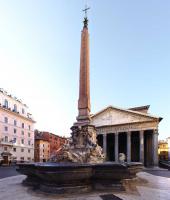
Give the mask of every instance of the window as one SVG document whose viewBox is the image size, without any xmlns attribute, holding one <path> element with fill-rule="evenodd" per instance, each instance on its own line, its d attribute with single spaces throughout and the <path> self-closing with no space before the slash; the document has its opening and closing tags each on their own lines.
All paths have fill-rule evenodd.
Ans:
<svg viewBox="0 0 170 200">
<path fill-rule="evenodd" d="M 13 148 L 13 151 L 16 152 L 16 148 Z"/>
<path fill-rule="evenodd" d="M 27 158 L 30 162 L 31 158 L 30 157 Z"/>
<path fill-rule="evenodd" d="M 22 114 L 25 114 L 25 111 L 23 107 L 22 110 Z"/>
<path fill-rule="evenodd" d="M 23 161 L 24 161 L 24 157 L 19 158 Z"/>
<path fill-rule="evenodd" d="M 17 122 L 18 121 L 14 120 L 14 126 L 17 126 Z"/>
<path fill-rule="evenodd" d="M 16 143 L 16 138 L 13 138 L 13 143 Z"/>
<path fill-rule="evenodd" d="M 30 137 L 30 132 L 28 132 L 28 137 Z"/>
<path fill-rule="evenodd" d="M 29 124 L 28 129 L 31 130 L 31 126 Z"/>
<path fill-rule="evenodd" d="M 4 128 L 5 131 L 8 131 L 8 127 L 6 125 Z"/>
<path fill-rule="evenodd" d="M 17 129 L 14 128 L 14 133 L 16 134 L 17 133 Z"/>
<path fill-rule="evenodd" d="M 8 123 L 8 118 L 6 116 L 4 119 L 5 124 L 6 123 Z"/>
<path fill-rule="evenodd" d="M 5 136 L 5 142 L 8 142 L 8 136 Z"/>
<path fill-rule="evenodd" d="M 4 151 L 7 151 L 9 149 L 6 147 L 4 147 Z"/>
<path fill-rule="evenodd" d="M 21 134 L 24 135 L 24 131 L 21 131 Z"/>
<path fill-rule="evenodd" d="M 13 111 L 16 112 L 17 112 L 17 106 L 18 105 L 14 104 L 14 108 Z"/>
<path fill-rule="evenodd" d="M 7 99 L 5 99 L 4 104 L 5 108 L 8 108 L 8 103 Z"/>
<path fill-rule="evenodd" d="M 21 149 L 21 152 L 24 152 L 24 149 Z"/>
<path fill-rule="evenodd" d="M 28 149 L 28 153 L 30 153 L 30 149 Z"/>
<path fill-rule="evenodd" d="M 24 139 L 21 139 L 21 144 L 24 144 Z"/>
<path fill-rule="evenodd" d="M 29 147 L 31 144 L 31 142 L 29 140 L 28 143 Z"/>
<path fill-rule="evenodd" d="M 24 128 L 24 123 L 22 123 L 22 128 Z"/>
</svg>

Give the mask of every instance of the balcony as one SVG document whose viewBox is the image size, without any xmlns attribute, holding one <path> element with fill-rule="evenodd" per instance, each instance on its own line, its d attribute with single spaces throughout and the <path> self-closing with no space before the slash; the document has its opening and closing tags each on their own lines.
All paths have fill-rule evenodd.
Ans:
<svg viewBox="0 0 170 200">
<path fill-rule="evenodd" d="M 5 110 L 16 114 L 20 116 L 21 117 L 34 121 L 31 114 L 29 113 L 28 113 L 24 115 L 17 111 L 18 110 L 12 109 L 9 107 L 8 107 L 5 105 L 0 104 L 0 108 L 5 109 Z"/>
<path fill-rule="evenodd" d="M 6 142 L 4 138 L 2 138 L 1 137 L 0 142 L 1 145 L 12 146 L 14 145 L 14 141 L 13 140 L 7 141 Z"/>
</svg>

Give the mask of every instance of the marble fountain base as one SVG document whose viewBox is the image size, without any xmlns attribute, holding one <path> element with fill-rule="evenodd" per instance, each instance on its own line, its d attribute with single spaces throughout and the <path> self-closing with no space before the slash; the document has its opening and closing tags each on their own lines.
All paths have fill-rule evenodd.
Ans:
<svg viewBox="0 0 170 200">
<path fill-rule="evenodd" d="M 99 191 L 112 189 L 117 190 L 123 190 L 123 186 L 122 183 L 124 179 L 132 179 L 136 177 L 136 173 L 142 170 L 143 166 L 141 163 L 135 163 L 129 164 L 125 163 L 121 164 L 117 164 L 110 162 L 107 162 L 99 164 L 89 164 L 67 163 L 37 163 L 23 164 L 19 164 L 17 171 L 23 174 L 28 176 L 23 182 L 24 185 L 30 186 L 41 191 L 48 193 L 62 194 L 65 193 L 77 193 L 88 192 L 96 190 Z"/>
</svg>

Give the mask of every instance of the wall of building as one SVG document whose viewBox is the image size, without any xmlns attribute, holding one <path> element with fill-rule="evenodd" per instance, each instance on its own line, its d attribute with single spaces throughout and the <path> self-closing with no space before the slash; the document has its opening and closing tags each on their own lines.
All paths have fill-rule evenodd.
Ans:
<svg viewBox="0 0 170 200">
<path fill-rule="evenodd" d="M 50 146 L 49 142 L 44 140 L 38 140 L 40 139 L 36 140 L 35 141 L 35 162 L 45 162 L 49 160 L 50 158 Z"/>
<path fill-rule="evenodd" d="M 63 137 L 47 132 L 43 132 L 44 137 L 49 140 L 50 146 L 50 155 L 51 157 L 55 155 L 56 155 L 59 150 L 63 145 L 64 144 L 66 143 L 67 139 Z"/>
<path fill-rule="evenodd" d="M 57 154 L 60 150 L 63 145 L 67 142 L 67 138 L 61 137 L 57 135 L 47 132 L 41 132 L 37 130 L 35 130 L 35 161 L 38 162 L 42 162 L 42 158 L 40 158 L 40 152 L 42 152 L 43 151 L 39 148 L 45 149 L 43 150 L 47 152 L 49 151 L 49 159 L 53 158 L 52 157 L 57 155 Z M 47 144 L 43 143 L 43 141 L 46 142 L 48 141 L 49 147 L 49 149 L 47 145 Z M 44 144 L 44 146 L 42 145 Z"/>
<path fill-rule="evenodd" d="M 11 97 L 4 93 L 0 92 L 0 155 L 4 152 L 9 152 L 12 154 L 10 159 L 12 160 L 21 161 L 33 161 L 34 159 L 34 122 L 31 118 L 29 113 L 28 112 L 28 107 L 22 103 Z M 8 105 L 5 105 L 5 101 L 8 101 Z M 2 161 L 2 156 L 1 159 Z"/>
<path fill-rule="evenodd" d="M 159 141 L 158 147 L 158 151 L 159 159 L 162 160 L 168 160 L 168 148 L 169 150 L 168 145 L 168 141 Z"/>
</svg>

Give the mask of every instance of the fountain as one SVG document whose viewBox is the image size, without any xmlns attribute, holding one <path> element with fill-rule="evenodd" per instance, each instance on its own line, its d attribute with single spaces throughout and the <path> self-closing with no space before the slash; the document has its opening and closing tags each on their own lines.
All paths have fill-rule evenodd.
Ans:
<svg viewBox="0 0 170 200">
<path fill-rule="evenodd" d="M 90 97 L 89 58 L 89 41 L 88 24 L 87 13 L 88 7 L 85 10 L 86 15 L 84 19 L 84 26 L 82 31 L 81 40 L 80 72 L 79 94 L 78 107 L 79 114 L 78 115 L 77 120 L 71 128 L 71 139 L 68 144 L 64 145 L 61 151 L 61 155 L 56 157 L 56 162 L 50 163 L 40 163 L 18 164 L 18 171 L 22 174 L 28 175 L 27 176 L 23 183 L 46 192 L 53 193 L 72 193 L 85 192 L 93 190 L 122 189 L 123 189 L 122 180 L 135 178 L 137 173 L 142 169 L 142 164 L 138 163 L 128 164 L 123 162 L 117 163 L 109 162 L 105 162 L 105 156 L 102 151 L 102 148 L 97 144 L 96 135 L 96 130 L 95 126 L 91 125 L 90 108 Z"/>
</svg>

